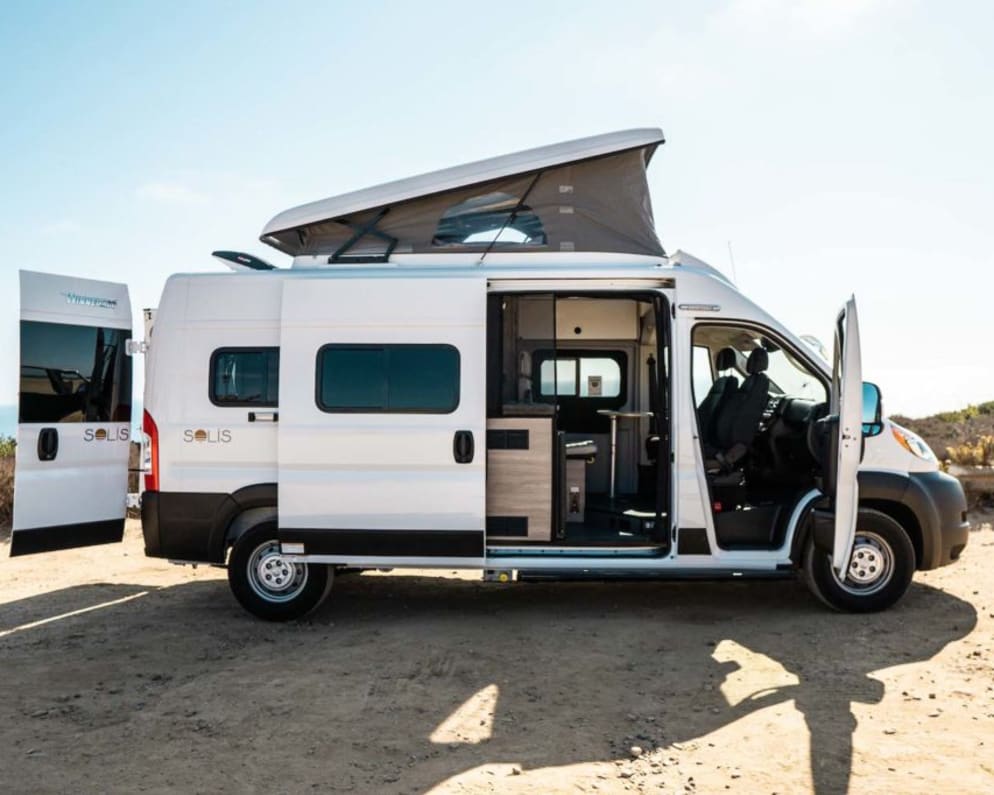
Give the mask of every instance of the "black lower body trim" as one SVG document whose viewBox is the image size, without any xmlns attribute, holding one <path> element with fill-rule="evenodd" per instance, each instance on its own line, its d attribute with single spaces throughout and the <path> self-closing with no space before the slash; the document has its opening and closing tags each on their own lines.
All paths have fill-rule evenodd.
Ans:
<svg viewBox="0 0 994 795">
<path fill-rule="evenodd" d="M 12 533 L 10 555 L 14 556 L 46 552 L 78 547 L 120 542 L 123 538 L 125 518 L 118 519 L 17 530 Z"/>
<path fill-rule="evenodd" d="M 188 561 L 223 562 L 223 537 L 219 545 L 211 545 L 212 536 L 219 531 L 222 535 L 239 508 L 230 494 L 218 493 L 156 492 L 145 491 L 142 498 L 142 522 L 146 556 Z"/>
<path fill-rule="evenodd" d="M 284 543 L 304 543 L 305 554 L 383 557 L 403 556 L 422 557 L 484 557 L 484 531 L 371 530 L 325 529 L 309 529 L 280 528 L 278 532 L 278 539 Z"/>
</svg>

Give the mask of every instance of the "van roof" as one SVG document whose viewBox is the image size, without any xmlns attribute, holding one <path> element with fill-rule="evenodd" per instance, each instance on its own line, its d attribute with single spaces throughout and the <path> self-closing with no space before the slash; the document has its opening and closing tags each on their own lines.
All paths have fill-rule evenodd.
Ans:
<svg viewBox="0 0 994 795">
<path fill-rule="evenodd" d="M 513 153 L 382 184 L 288 209 L 274 217 L 264 228 L 260 240 L 290 255 L 330 255 L 334 261 L 385 261 L 393 253 L 441 253 L 445 251 L 523 250 L 534 251 L 598 251 L 654 255 L 663 255 L 654 227 L 644 170 L 664 137 L 659 128 L 642 128 L 604 134 Z"/>
</svg>

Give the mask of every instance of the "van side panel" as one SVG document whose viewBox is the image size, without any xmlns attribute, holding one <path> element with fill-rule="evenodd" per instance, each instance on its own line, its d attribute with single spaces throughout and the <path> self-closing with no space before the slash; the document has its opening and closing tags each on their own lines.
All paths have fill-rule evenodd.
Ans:
<svg viewBox="0 0 994 795">
<path fill-rule="evenodd" d="M 168 280 L 158 310 L 147 357 L 145 408 L 158 426 L 159 462 L 159 493 L 146 492 L 143 498 L 143 524 L 148 555 L 183 560 L 224 561 L 223 530 L 242 507 L 231 496 L 249 487 L 277 482 L 277 429 L 278 405 L 254 405 L 250 394 L 247 400 L 227 402 L 223 396 L 211 395 L 212 356 L 221 349 L 278 350 L 282 279 L 275 275 L 262 273 L 200 277 L 178 276 Z M 275 506 L 275 487 L 268 491 Z"/>
</svg>

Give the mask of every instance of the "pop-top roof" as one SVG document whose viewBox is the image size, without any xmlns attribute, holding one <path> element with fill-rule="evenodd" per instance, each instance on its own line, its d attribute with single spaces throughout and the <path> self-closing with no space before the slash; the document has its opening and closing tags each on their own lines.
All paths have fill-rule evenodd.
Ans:
<svg viewBox="0 0 994 795">
<path fill-rule="evenodd" d="M 265 226 L 260 240 L 290 255 L 329 255 L 329 261 L 384 261 L 392 253 L 420 253 L 458 251 L 591 251 L 663 255 L 663 250 L 655 233 L 645 171 L 656 147 L 665 141 L 661 129 L 649 128 L 604 134 L 492 158 L 400 180 L 295 207 L 279 214 Z"/>
</svg>

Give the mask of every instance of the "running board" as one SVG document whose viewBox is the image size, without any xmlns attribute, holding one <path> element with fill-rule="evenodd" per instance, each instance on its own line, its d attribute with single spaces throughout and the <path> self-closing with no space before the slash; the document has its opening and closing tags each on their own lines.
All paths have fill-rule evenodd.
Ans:
<svg viewBox="0 0 994 795">
<path fill-rule="evenodd" d="M 487 558 L 513 557 L 518 558 L 524 557 L 589 558 L 607 557 L 618 558 L 649 557 L 654 558 L 663 556 L 667 552 L 667 548 L 660 546 L 653 546 L 618 548 L 614 547 L 548 547 L 544 548 L 528 547 L 502 547 L 487 547 L 486 552 Z"/>
<path fill-rule="evenodd" d="M 577 569 L 567 570 L 545 569 L 518 570 L 517 577 L 518 582 L 537 582 L 622 581 L 703 580 L 754 579 L 786 579 L 794 576 L 793 570 L 760 570 L 736 571 L 724 569 L 667 569 L 634 569 L 630 570 L 608 569 Z"/>
</svg>

